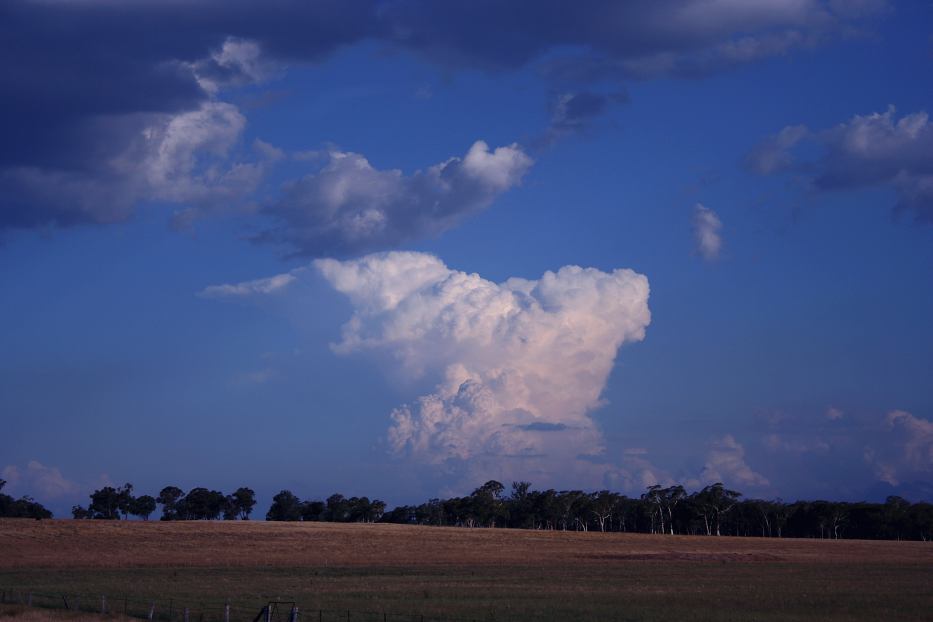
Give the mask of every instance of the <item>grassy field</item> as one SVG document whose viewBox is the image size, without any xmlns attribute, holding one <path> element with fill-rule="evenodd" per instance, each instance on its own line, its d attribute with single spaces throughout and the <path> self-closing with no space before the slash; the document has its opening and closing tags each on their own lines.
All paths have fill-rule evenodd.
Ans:
<svg viewBox="0 0 933 622">
<path fill-rule="evenodd" d="M 193 621 L 216 619 L 225 600 L 232 602 L 234 620 L 251 619 L 266 600 L 297 601 L 305 620 L 350 619 L 392 619 L 449 618 L 497 620 L 933 620 L 933 543 L 696 537 L 313 523 L 221 522 L 195 523 L 0 520 L 0 590 L 52 595 L 80 595 L 82 604 L 98 603 L 105 593 L 114 612 L 122 612 L 122 598 L 129 598 L 128 612 L 140 614 L 154 600 L 160 613 L 190 607 Z"/>
</svg>

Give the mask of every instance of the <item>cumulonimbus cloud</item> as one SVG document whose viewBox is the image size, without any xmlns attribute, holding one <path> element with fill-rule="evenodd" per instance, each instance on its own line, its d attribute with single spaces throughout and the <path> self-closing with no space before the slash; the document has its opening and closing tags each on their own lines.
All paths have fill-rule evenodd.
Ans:
<svg viewBox="0 0 933 622">
<path fill-rule="evenodd" d="M 287 185 L 282 197 L 272 203 L 264 210 L 280 224 L 257 237 L 257 241 L 285 244 L 299 255 L 315 256 L 356 254 L 388 249 L 413 239 L 440 234 L 489 206 L 496 197 L 519 184 L 534 161 L 516 144 L 491 149 L 484 141 L 476 141 L 462 157 L 453 157 L 407 176 L 398 170 L 378 170 L 362 154 L 348 152 L 331 151 L 326 165 L 319 171 Z"/>
<path fill-rule="evenodd" d="M 911 214 L 918 223 L 933 224 L 933 126 L 926 112 L 918 112 L 897 117 L 892 105 L 883 113 L 860 115 L 829 129 L 814 131 L 800 125 L 786 127 L 774 136 L 768 137 L 749 153 L 746 161 L 752 169 L 761 174 L 770 174 L 788 170 L 796 172 L 804 178 L 812 190 L 819 192 L 846 190 L 877 186 L 893 188 L 897 195 L 896 211 Z M 811 144 L 823 152 L 815 159 L 800 159 L 794 151 L 801 144 Z"/>
<path fill-rule="evenodd" d="M 450 269 L 434 256 L 409 252 L 392 252 L 346 261 L 320 259 L 313 265 L 338 291 L 348 296 L 356 309 L 335 349 L 340 353 L 374 350 L 390 353 L 412 378 L 430 372 L 440 375 L 434 391 L 392 411 L 388 442 L 394 453 L 463 473 L 471 482 L 483 477 L 522 478 L 548 484 L 563 481 L 570 485 L 605 485 L 607 478 L 620 477 L 619 469 L 605 458 L 603 438 L 590 413 L 601 404 L 601 394 L 621 345 L 643 339 L 650 321 L 648 279 L 625 268 L 608 272 L 569 265 L 534 280 L 514 278 L 498 284 L 476 275 Z"/>
</svg>

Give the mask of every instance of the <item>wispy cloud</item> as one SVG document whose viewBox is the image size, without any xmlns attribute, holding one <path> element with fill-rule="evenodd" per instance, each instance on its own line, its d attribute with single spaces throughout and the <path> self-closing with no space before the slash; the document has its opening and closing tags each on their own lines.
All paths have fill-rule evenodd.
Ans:
<svg viewBox="0 0 933 622">
<path fill-rule="evenodd" d="M 242 298 L 260 295 L 266 295 L 283 291 L 296 280 L 295 271 L 287 273 L 233 284 L 224 284 L 208 286 L 199 292 L 198 296 L 204 298 Z"/>
<path fill-rule="evenodd" d="M 693 226 L 696 251 L 705 261 L 713 261 L 719 258 L 722 247 L 722 223 L 718 215 L 711 209 L 698 203 L 694 206 L 693 215 Z"/>
</svg>

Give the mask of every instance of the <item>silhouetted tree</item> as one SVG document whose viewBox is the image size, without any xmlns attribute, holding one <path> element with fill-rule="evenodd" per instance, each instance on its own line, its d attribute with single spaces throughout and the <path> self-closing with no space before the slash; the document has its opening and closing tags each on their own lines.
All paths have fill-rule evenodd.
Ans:
<svg viewBox="0 0 933 622">
<path fill-rule="evenodd" d="M 272 504 L 266 515 L 266 520 L 275 521 L 296 521 L 301 519 L 302 504 L 298 497 L 288 490 L 283 490 L 274 496 Z"/>
<path fill-rule="evenodd" d="M 148 522 L 150 516 L 156 509 L 156 499 L 149 495 L 141 495 L 133 500 L 130 507 L 129 513 L 139 517 Z"/>
<path fill-rule="evenodd" d="M 88 508 L 88 513 L 92 519 L 116 520 L 120 518 L 121 507 L 125 507 L 125 495 L 123 490 L 115 488 L 111 486 L 106 486 L 91 493 L 90 498 L 91 502 Z"/>
<path fill-rule="evenodd" d="M 165 521 L 170 520 L 178 520 L 185 517 L 179 516 L 178 507 L 179 502 L 183 499 L 185 495 L 184 491 L 177 487 L 173 486 L 167 486 L 161 490 L 157 498 L 157 502 L 163 506 L 161 520 Z"/>
<path fill-rule="evenodd" d="M 721 535 L 721 524 L 723 516 L 731 510 L 737 503 L 741 493 L 733 490 L 726 489 L 722 483 L 717 482 L 704 488 L 694 496 L 705 522 L 707 536 L 711 534 L 710 520 L 712 520 L 716 535 Z"/>
<path fill-rule="evenodd" d="M 30 518 L 37 519 L 52 518 L 53 513 L 29 496 L 24 496 L 18 499 L 15 499 L 9 495 L 0 492 L 0 512 L 0 517 L 15 518 Z M 0 479 L 0 491 L 6 486 L 6 480 Z"/>
<path fill-rule="evenodd" d="M 240 487 L 230 495 L 230 500 L 238 518 L 242 520 L 249 520 L 249 517 L 256 503 L 255 496 L 255 492 L 251 489 L 247 487 Z"/>
</svg>

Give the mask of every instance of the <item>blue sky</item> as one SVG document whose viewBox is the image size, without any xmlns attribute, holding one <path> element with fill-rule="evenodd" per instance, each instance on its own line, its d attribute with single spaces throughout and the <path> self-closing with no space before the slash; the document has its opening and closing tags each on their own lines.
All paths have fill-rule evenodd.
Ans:
<svg viewBox="0 0 933 622">
<path fill-rule="evenodd" d="M 256 488 L 263 503 L 282 487 L 311 498 L 339 491 L 402 503 L 469 491 L 487 479 L 528 479 L 537 487 L 610 488 L 637 495 L 650 483 L 725 483 L 755 497 L 930 498 L 933 472 L 933 126 L 930 122 L 933 6 L 926 3 L 689 0 L 615 3 L 279 3 L 136 3 L 130 9 L 92 0 L 79 3 L 18 1 L 7 4 L 0 31 L 3 144 L 0 148 L 0 470 L 11 494 L 30 494 L 62 514 L 100 484 L 130 482 L 152 495 L 165 485 Z"/>
</svg>

